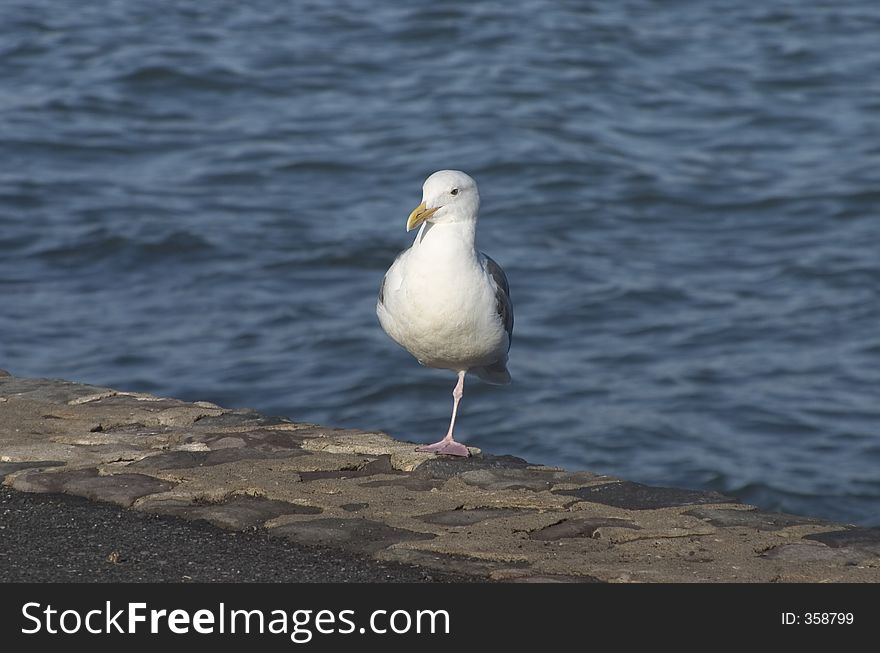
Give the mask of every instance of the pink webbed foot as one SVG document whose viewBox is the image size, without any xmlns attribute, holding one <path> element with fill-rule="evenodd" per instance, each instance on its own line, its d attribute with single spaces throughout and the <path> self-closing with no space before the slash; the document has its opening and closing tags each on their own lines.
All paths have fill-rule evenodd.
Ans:
<svg viewBox="0 0 880 653">
<path fill-rule="evenodd" d="M 470 457 L 470 452 L 466 446 L 451 439 L 445 439 L 433 444 L 417 447 L 415 451 L 424 452 L 432 452 L 439 455 L 448 455 L 464 457 Z"/>
</svg>

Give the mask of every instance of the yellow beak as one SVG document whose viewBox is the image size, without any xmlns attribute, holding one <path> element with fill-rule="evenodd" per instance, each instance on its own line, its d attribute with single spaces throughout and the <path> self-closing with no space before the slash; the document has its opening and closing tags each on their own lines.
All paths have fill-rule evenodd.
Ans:
<svg viewBox="0 0 880 653">
<path fill-rule="evenodd" d="M 423 202 L 411 212 L 408 218 L 406 226 L 408 232 L 409 231 L 419 226 L 429 218 L 437 211 L 439 207 L 428 209 L 425 202 Z"/>
</svg>

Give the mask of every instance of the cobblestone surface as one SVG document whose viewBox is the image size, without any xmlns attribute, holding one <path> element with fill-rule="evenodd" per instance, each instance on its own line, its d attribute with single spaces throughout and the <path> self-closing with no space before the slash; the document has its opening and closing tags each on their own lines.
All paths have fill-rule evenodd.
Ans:
<svg viewBox="0 0 880 653">
<path fill-rule="evenodd" d="M 449 459 L 416 452 L 414 444 L 397 441 L 384 434 L 295 423 L 247 410 L 222 408 L 206 402 L 191 403 L 56 380 L 16 378 L 0 371 L 0 477 L 4 484 L 23 492 L 64 493 L 116 504 L 136 511 L 203 521 L 233 531 L 257 530 L 301 544 L 328 546 L 382 560 L 488 579 L 527 582 L 708 582 L 723 581 L 880 582 L 880 530 L 859 528 L 790 515 L 765 512 L 715 493 L 649 486 L 582 471 L 573 472 L 531 464 L 517 457 L 476 454 L 468 459 Z"/>
</svg>

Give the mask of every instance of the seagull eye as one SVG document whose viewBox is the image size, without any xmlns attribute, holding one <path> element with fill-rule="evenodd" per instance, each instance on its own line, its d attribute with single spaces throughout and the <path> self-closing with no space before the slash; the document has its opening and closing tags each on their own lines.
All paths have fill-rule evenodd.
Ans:
<svg viewBox="0 0 880 653">
<path fill-rule="evenodd" d="M 451 193 L 453 196 L 458 194 L 459 193 L 459 189 L 455 188 L 451 190 Z"/>
</svg>

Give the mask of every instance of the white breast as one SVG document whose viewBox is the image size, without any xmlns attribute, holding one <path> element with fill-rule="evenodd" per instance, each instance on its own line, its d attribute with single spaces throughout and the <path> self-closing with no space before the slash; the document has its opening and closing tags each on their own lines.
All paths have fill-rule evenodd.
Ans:
<svg viewBox="0 0 880 653">
<path fill-rule="evenodd" d="M 437 225 L 416 239 L 416 243 L 397 260 L 386 276 L 382 302 L 376 308 L 383 329 L 422 363 L 428 366 L 459 371 L 489 365 L 506 359 L 508 336 L 497 314 L 494 287 L 472 244 L 461 238 L 452 226 Z"/>
</svg>

